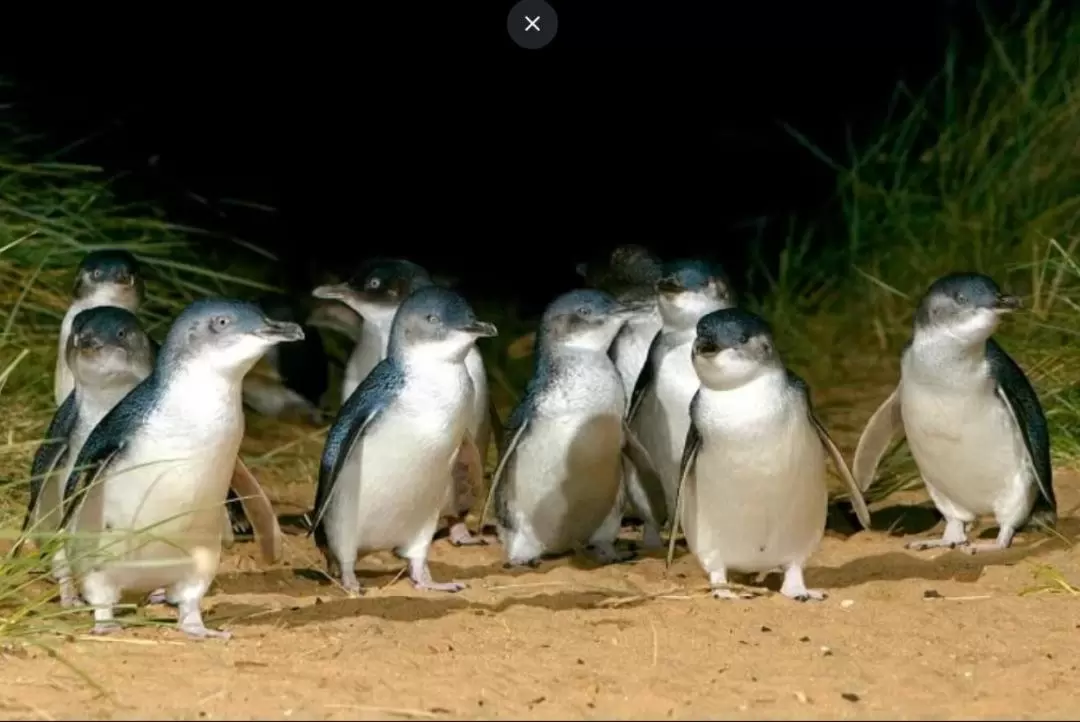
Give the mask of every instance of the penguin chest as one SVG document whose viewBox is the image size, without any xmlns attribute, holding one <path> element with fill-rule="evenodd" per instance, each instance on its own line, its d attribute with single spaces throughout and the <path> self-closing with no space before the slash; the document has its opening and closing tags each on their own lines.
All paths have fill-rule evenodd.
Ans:
<svg viewBox="0 0 1080 722">
<path fill-rule="evenodd" d="M 335 505 L 333 524 L 352 531 L 358 548 L 368 550 L 394 548 L 411 544 L 424 535 L 431 536 L 441 510 L 450 500 L 452 463 L 468 427 L 472 390 L 464 365 L 458 364 L 459 368 L 450 374 L 434 374 L 430 378 L 410 379 L 397 397 L 350 452 L 337 483 L 341 487 L 342 503 Z"/>
<path fill-rule="evenodd" d="M 827 510 L 827 492 L 824 449 L 803 408 L 777 394 L 743 394 L 739 397 L 710 402 L 704 397 L 698 401 L 699 428 L 702 434 L 702 446 L 685 486 L 682 519 L 688 544 L 708 571 L 718 567 L 743 572 L 765 571 L 809 558 L 823 537 Z"/>
<path fill-rule="evenodd" d="M 515 453 L 507 480 L 511 505 L 520 522 L 526 523 L 549 552 L 562 551 L 574 543 L 586 541 L 601 524 L 617 499 L 621 477 L 622 426 L 625 404 L 621 380 L 610 363 L 605 363 L 606 368 L 589 371 L 579 368 L 577 379 L 562 384 L 537 411 Z"/>
<path fill-rule="evenodd" d="M 910 450 L 923 479 L 932 489 L 969 514 L 977 515 L 995 513 L 1004 506 L 1033 502 L 1034 497 L 1029 493 L 1032 480 L 1025 447 L 1011 415 L 990 382 L 964 389 L 917 383 L 905 379 L 901 385 L 901 413 Z"/>
<path fill-rule="evenodd" d="M 635 419 L 635 429 L 642 444 L 649 453 L 663 484 L 670 506 L 674 505 L 674 492 L 678 481 L 679 465 L 689 425 L 689 405 L 700 384 L 692 366 L 689 344 L 680 344 L 663 355 L 657 367 L 653 390 L 647 393 Z"/>
<path fill-rule="evenodd" d="M 658 319 L 651 319 L 646 321 L 627 323 L 620 331 L 612 345 L 611 356 L 622 379 L 627 400 L 631 396 L 638 377 L 648 358 L 648 352 L 653 338 L 663 325 Z"/>
</svg>

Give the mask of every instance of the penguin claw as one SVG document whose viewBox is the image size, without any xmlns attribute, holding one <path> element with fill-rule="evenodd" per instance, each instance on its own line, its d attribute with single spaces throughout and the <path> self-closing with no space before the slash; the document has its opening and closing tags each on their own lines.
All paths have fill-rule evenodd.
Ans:
<svg viewBox="0 0 1080 722">
<path fill-rule="evenodd" d="M 424 581 L 420 582 L 414 582 L 414 588 L 418 590 L 431 591 L 437 591 L 453 593 L 460 592 L 466 588 L 465 583 L 455 582 L 445 582 Z"/>
<path fill-rule="evenodd" d="M 540 567 L 541 563 L 540 559 L 532 559 L 525 561 L 508 561 L 504 563 L 502 568 L 506 570 L 523 567 L 532 569 L 536 569 Z"/>
<path fill-rule="evenodd" d="M 914 551 L 922 551 L 941 548 L 948 549 L 965 548 L 969 546 L 968 541 L 959 542 L 937 539 L 935 540 L 927 540 L 915 541 L 905 544 L 905 548 Z"/>
<path fill-rule="evenodd" d="M 449 534 L 450 542 L 455 546 L 466 546 L 487 545 L 488 543 L 484 538 L 478 535 L 473 535 L 464 523 L 458 523 L 451 526 Z"/>
<path fill-rule="evenodd" d="M 823 601 L 827 598 L 827 594 L 820 590 L 803 589 L 805 590 L 797 590 L 793 592 L 788 592 L 780 591 L 783 595 L 795 601 L 801 602 L 816 601 Z"/>
<path fill-rule="evenodd" d="M 711 594 L 714 599 L 725 600 L 747 600 L 755 598 L 758 595 L 745 591 L 735 591 L 729 588 L 719 587 L 711 590 Z"/>
</svg>

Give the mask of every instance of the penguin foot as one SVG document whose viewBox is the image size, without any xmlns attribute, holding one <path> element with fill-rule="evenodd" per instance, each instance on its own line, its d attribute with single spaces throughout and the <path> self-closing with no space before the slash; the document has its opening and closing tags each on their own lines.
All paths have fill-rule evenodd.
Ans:
<svg viewBox="0 0 1080 722">
<path fill-rule="evenodd" d="M 711 594 L 714 599 L 727 600 L 747 600 L 757 598 L 760 594 L 746 590 L 736 590 L 727 586 L 712 587 Z"/>
<path fill-rule="evenodd" d="M 540 559 L 532 559 L 525 561 L 517 561 L 513 560 L 505 562 L 502 568 L 508 570 L 515 568 L 525 567 L 533 569 L 536 569 L 540 567 L 541 563 Z"/>
<path fill-rule="evenodd" d="M 460 592 L 466 588 L 465 584 L 458 582 L 436 582 L 432 579 L 430 571 L 426 560 L 414 560 L 409 560 L 409 568 L 411 580 L 415 589 L 420 590 L 449 592 L 451 593 Z"/>
<path fill-rule="evenodd" d="M 473 535 L 463 520 L 452 524 L 450 528 L 449 535 L 451 543 L 455 546 L 487 545 L 487 541 L 483 538 L 477 535 Z"/>
<path fill-rule="evenodd" d="M 1002 551 L 1009 547 L 996 541 L 992 542 L 983 542 L 967 544 L 962 547 L 962 551 L 967 554 L 972 555 L 989 552 Z"/>
<path fill-rule="evenodd" d="M 223 630 L 214 630 L 206 627 L 202 624 L 189 623 L 189 624 L 180 625 L 179 629 L 189 637 L 195 639 L 209 639 L 213 638 L 227 640 L 232 638 L 231 633 Z"/>
<path fill-rule="evenodd" d="M 341 585 L 349 598 L 358 598 L 364 595 L 364 590 L 358 579 L 356 577 L 354 572 L 350 575 L 343 575 L 341 581 Z"/>
<path fill-rule="evenodd" d="M 827 594 L 821 590 L 803 588 L 801 589 L 797 588 L 791 589 L 781 588 L 781 594 L 786 597 L 799 602 L 814 601 L 823 601 L 827 598 Z"/>
<path fill-rule="evenodd" d="M 90 629 L 90 634 L 100 636 L 112 634 L 122 631 L 122 627 L 117 623 L 113 621 L 108 621 L 104 622 L 98 622 Z"/>
<path fill-rule="evenodd" d="M 658 529 L 649 523 L 645 523 L 642 528 L 642 537 L 641 546 L 644 551 L 653 551 L 663 549 L 665 545 Z"/>
<path fill-rule="evenodd" d="M 60 593 L 60 597 L 59 602 L 62 608 L 69 608 L 81 606 L 83 602 L 82 598 L 79 593 L 75 590 L 74 586 L 70 579 L 59 581 Z"/>
<path fill-rule="evenodd" d="M 149 594 L 146 600 L 146 604 L 150 605 L 165 604 L 169 603 L 167 598 L 165 588 L 159 588 Z"/>
<path fill-rule="evenodd" d="M 954 541 L 942 539 L 916 541 L 905 544 L 905 548 L 914 551 L 922 551 L 932 549 L 944 548 L 949 549 L 963 548 L 968 546 L 970 542 L 964 541 Z"/>
<path fill-rule="evenodd" d="M 635 559 L 638 555 L 633 551 L 620 551 L 611 543 L 590 544 L 586 549 L 586 553 L 598 562 L 606 564 L 626 562 Z"/>
</svg>

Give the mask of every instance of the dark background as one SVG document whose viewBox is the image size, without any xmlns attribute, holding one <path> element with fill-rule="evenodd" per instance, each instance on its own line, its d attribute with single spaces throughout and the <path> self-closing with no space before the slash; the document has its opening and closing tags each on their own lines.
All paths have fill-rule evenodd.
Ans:
<svg viewBox="0 0 1080 722">
<path fill-rule="evenodd" d="M 574 282 L 573 264 L 617 242 L 647 242 L 665 255 L 711 253 L 739 279 L 753 251 L 774 260 L 791 214 L 829 226 L 835 175 L 781 129 L 786 121 L 842 161 L 849 134 L 859 145 L 881 125 L 898 80 L 918 89 L 940 70 L 949 41 L 974 58 L 983 46 L 982 22 L 973 2 L 822 3 L 624 2 L 549 0 L 559 13 L 559 35 L 548 47 L 532 52 L 513 45 L 505 28 L 510 2 L 471 2 L 343 8 L 340 15 L 299 7 L 277 17 L 266 11 L 232 19 L 197 13 L 140 30 L 130 24 L 73 32 L 64 62 L 50 62 L 39 53 L 10 63 L 20 110 L 34 130 L 47 132 L 54 146 L 90 137 L 67 157 L 127 173 L 118 186 L 123 194 L 161 202 L 175 221 L 232 233 L 282 257 L 277 280 L 302 293 L 327 273 L 343 274 L 368 254 L 404 255 L 461 279 L 470 292 L 538 305 Z M 221 202 L 229 197 L 273 206 L 275 215 Z"/>
</svg>

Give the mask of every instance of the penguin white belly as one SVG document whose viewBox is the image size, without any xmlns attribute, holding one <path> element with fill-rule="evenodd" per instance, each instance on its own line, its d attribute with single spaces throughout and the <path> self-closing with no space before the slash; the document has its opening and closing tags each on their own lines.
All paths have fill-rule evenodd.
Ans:
<svg viewBox="0 0 1080 722">
<path fill-rule="evenodd" d="M 781 392 L 768 394 L 730 392 L 710 404 L 699 400 L 699 414 L 708 430 L 693 472 L 687 477 L 681 520 L 688 546 L 708 572 L 720 569 L 749 573 L 767 571 L 794 563 L 802 563 L 814 553 L 824 534 L 828 502 L 824 449 L 805 412 L 798 404 L 782 400 Z"/>
<path fill-rule="evenodd" d="M 175 403 L 181 389 L 174 389 L 164 404 L 168 412 L 154 411 L 125 451 L 111 464 L 103 480 L 90 494 L 74 520 L 77 533 L 96 538 L 96 545 L 91 544 L 91 555 L 70 555 L 70 562 L 80 575 L 92 568 L 100 568 L 112 584 L 121 589 L 148 590 L 198 577 L 208 583 L 216 573 L 221 551 L 222 509 L 229 488 L 244 429 L 239 404 L 215 403 L 218 394 L 203 388 L 192 394 L 189 386 L 187 402 Z"/>
<path fill-rule="evenodd" d="M 689 405 L 700 384 L 691 362 L 690 343 L 679 345 L 664 355 L 657 369 L 653 388 L 647 392 L 635 417 L 634 430 L 640 442 L 648 452 L 663 485 L 668 509 L 674 509 L 682 453 L 690 423 Z"/>
<path fill-rule="evenodd" d="M 468 377 L 463 370 L 453 378 L 434 377 L 421 382 L 410 380 L 394 402 L 382 412 L 374 426 L 352 449 L 339 475 L 336 494 L 342 495 L 328 512 L 327 533 L 332 545 L 353 546 L 361 552 L 388 549 L 407 549 L 415 545 L 430 543 L 440 512 L 446 505 L 451 494 L 451 464 L 467 428 L 471 400 L 467 394 Z"/>
<path fill-rule="evenodd" d="M 901 384 L 901 412 L 909 447 L 922 477 L 935 496 L 935 502 L 943 513 L 969 523 L 980 515 L 992 514 L 999 520 L 1018 525 L 1026 518 L 1034 502 L 1036 491 L 1022 438 L 1009 411 L 987 382 L 976 388 L 956 389 L 921 384 L 905 379 Z"/>
<path fill-rule="evenodd" d="M 631 396 L 639 375 L 647 360 L 649 349 L 653 339 L 662 326 L 658 313 L 656 318 L 637 322 L 630 322 L 624 325 L 612 345 L 611 356 L 622 380 L 627 400 Z"/>
<path fill-rule="evenodd" d="M 615 407 L 592 414 L 564 415 L 534 418 L 525 437 L 519 444 L 505 483 L 510 483 L 512 535 L 521 534 L 531 538 L 545 553 L 556 554 L 572 550 L 577 545 L 587 543 L 610 513 L 618 497 L 621 479 L 622 416 Z"/>
<path fill-rule="evenodd" d="M 481 475 L 486 464 L 489 439 L 491 430 L 488 400 L 488 385 L 482 357 L 478 349 L 474 346 L 466 357 L 465 365 L 473 385 L 473 398 L 468 417 L 468 430 L 477 448 L 480 457 Z M 458 467 L 454 473 L 454 490 L 443 509 L 443 515 L 448 516 L 464 515 L 471 509 L 481 489 L 475 488 L 476 482 L 469 476 L 467 467 Z"/>
</svg>

